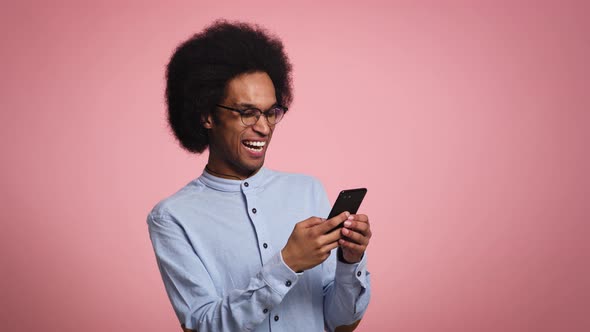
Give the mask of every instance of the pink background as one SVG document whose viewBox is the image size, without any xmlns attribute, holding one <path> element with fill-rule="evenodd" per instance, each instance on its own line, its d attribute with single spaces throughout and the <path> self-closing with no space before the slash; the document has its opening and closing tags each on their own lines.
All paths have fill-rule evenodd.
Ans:
<svg viewBox="0 0 590 332">
<path fill-rule="evenodd" d="M 166 129 L 163 97 L 165 64 L 177 44 L 218 17 L 258 22 L 278 34 L 284 41 L 295 68 L 295 103 L 274 136 L 266 164 L 269 168 L 313 174 L 323 181 L 333 201 L 339 189 L 366 186 L 369 191 L 362 210 L 370 216 L 375 234 L 369 250 L 373 285 L 372 303 L 358 331 L 590 331 L 589 203 L 590 47 L 587 2 L 426 2 L 362 1 L 363 6 L 334 3 L 255 1 L 239 5 L 226 2 L 133 2 L 27 1 L 1 4 L 0 15 L 1 203 L 0 331 L 39 329 L 49 331 L 179 331 L 178 324 L 162 286 L 144 220 L 152 205 L 200 174 L 207 157 L 183 153 Z"/>
</svg>

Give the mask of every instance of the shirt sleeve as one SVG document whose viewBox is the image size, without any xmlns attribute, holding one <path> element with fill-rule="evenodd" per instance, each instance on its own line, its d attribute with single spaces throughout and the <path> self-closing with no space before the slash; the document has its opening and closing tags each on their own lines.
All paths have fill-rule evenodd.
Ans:
<svg viewBox="0 0 590 332">
<path fill-rule="evenodd" d="M 297 283 L 299 275 L 291 270 L 283 261 L 280 252 L 271 258 L 250 280 L 248 286 L 243 289 L 235 289 L 228 291 L 222 296 L 217 292 L 211 277 L 191 245 L 182 227 L 171 216 L 155 215 L 151 212 L 147 219 L 151 239 L 159 269 L 163 279 L 167 293 L 179 320 L 186 328 L 195 329 L 200 332 L 209 331 L 250 331 L 266 319 L 269 312 L 282 301 L 287 292 Z"/>
<path fill-rule="evenodd" d="M 368 306 L 370 298 L 370 274 L 367 270 L 367 253 L 364 254 L 360 262 L 352 264 L 343 263 L 337 259 L 337 249 L 334 249 L 328 259 L 322 263 L 324 301 L 324 323 L 327 331 L 333 331 L 336 327 L 344 325 L 349 325 L 362 318 Z M 319 210 L 321 215 L 327 217 L 330 209 L 330 204 L 326 193 L 322 185 L 318 182 L 316 194 L 320 203 Z"/>
<path fill-rule="evenodd" d="M 324 304 L 325 326 L 328 331 L 334 331 L 335 328 L 342 325 L 349 325 L 362 318 L 368 306 L 370 298 L 370 273 L 366 270 L 367 258 L 366 252 L 359 263 L 353 264 L 349 264 L 338 261 L 335 248 L 330 257 L 330 261 L 324 262 L 325 277 L 324 282 Z"/>
</svg>

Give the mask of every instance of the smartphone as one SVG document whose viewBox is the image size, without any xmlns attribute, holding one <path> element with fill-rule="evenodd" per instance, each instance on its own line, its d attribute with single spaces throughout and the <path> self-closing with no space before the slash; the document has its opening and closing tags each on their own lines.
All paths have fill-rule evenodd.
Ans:
<svg viewBox="0 0 590 332">
<path fill-rule="evenodd" d="M 347 210 L 351 214 L 356 214 L 367 192 L 367 188 L 358 188 L 356 189 L 352 189 L 344 190 L 340 192 L 336 201 L 333 206 L 329 215 L 327 219 L 334 217 Z M 343 227 L 343 222 L 329 231 L 331 232 L 336 229 Z"/>
</svg>

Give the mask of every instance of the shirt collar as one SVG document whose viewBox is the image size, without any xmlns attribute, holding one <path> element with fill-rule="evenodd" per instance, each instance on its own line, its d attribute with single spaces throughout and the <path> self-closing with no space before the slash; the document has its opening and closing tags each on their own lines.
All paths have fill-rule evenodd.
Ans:
<svg viewBox="0 0 590 332">
<path fill-rule="evenodd" d="M 208 172 L 204 169 L 199 179 L 202 183 L 211 188 L 217 190 L 227 192 L 232 192 L 247 191 L 255 189 L 261 186 L 264 180 L 267 170 L 262 166 L 257 173 L 250 177 L 246 179 L 242 180 L 228 179 L 219 177 L 212 174 Z"/>
</svg>

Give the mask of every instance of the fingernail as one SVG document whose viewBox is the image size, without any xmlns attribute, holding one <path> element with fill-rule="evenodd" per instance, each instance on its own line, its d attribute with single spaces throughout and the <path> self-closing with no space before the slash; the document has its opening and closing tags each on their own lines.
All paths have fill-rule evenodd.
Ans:
<svg viewBox="0 0 590 332">
<path fill-rule="evenodd" d="M 345 212 L 346 217 L 349 217 L 350 215 L 350 213 L 349 212 Z"/>
<path fill-rule="evenodd" d="M 354 220 L 354 215 L 353 217 L 352 215 L 348 217 L 348 220 Z"/>
<path fill-rule="evenodd" d="M 345 227 L 347 227 L 351 226 L 352 223 L 349 221 L 345 221 L 344 224 Z"/>
<path fill-rule="evenodd" d="M 342 231 L 343 234 L 346 235 L 349 233 L 349 230 L 345 228 L 343 228 Z"/>
</svg>

